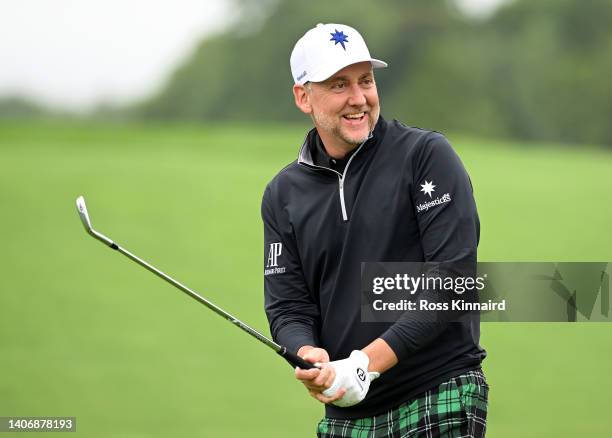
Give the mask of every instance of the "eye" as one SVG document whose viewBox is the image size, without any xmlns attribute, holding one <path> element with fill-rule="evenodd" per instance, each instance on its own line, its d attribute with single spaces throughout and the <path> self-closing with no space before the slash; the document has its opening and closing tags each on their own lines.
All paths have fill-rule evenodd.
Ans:
<svg viewBox="0 0 612 438">
<path fill-rule="evenodd" d="M 361 84 L 365 86 L 371 86 L 374 84 L 374 80 L 372 77 L 368 77 L 361 80 Z"/>
<path fill-rule="evenodd" d="M 336 82 L 331 85 L 331 89 L 334 90 L 341 90 L 345 88 L 346 84 L 343 82 Z"/>
</svg>

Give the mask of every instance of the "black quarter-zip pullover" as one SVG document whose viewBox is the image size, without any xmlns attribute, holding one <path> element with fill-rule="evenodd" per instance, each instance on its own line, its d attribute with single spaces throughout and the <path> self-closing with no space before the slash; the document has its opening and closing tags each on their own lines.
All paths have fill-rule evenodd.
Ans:
<svg viewBox="0 0 612 438">
<path fill-rule="evenodd" d="M 332 360 L 345 359 L 353 349 L 361 349 L 377 338 L 383 338 L 398 356 L 399 363 L 373 382 L 365 399 L 355 406 L 342 408 L 326 404 L 326 416 L 333 418 L 362 418 L 384 412 L 461 373 L 479 367 L 486 354 L 479 344 L 479 321 L 477 315 L 469 315 L 466 323 L 449 322 L 435 326 L 400 321 L 393 323 L 361 322 L 361 262 L 402 262 L 449 261 L 475 264 L 479 233 L 479 221 L 469 178 L 460 160 L 442 134 L 406 126 L 395 120 L 389 122 L 380 117 L 371 136 L 350 155 L 341 169 L 328 168 L 317 150 L 318 135 L 315 128 L 308 133 L 297 160 L 280 171 L 266 187 L 262 203 L 262 216 L 264 224 L 264 272 L 265 306 L 273 339 L 295 352 L 304 345 L 318 346 L 327 350 Z M 425 209 L 416 208 L 432 199 L 422 188 L 427 183 L 435 186 L 434 196 L 448 194 L 450 199 Z"/>
</svg>

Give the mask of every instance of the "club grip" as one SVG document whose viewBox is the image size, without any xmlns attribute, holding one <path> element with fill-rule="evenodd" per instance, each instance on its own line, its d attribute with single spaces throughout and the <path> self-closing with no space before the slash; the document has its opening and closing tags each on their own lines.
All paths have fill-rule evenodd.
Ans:
<svg viewBox="0 0 612 438">
<path fill-rule="evenodd" d="M 278 354 L 285 358 L 289 362 L 294 366 L 296 366 L 302 369 L 306 369 L 317 368 L 313 364 L 306 361 L 297 355 L 289 351 L 286 347 L 282 347 L 278 352 Z"/>
</svg>

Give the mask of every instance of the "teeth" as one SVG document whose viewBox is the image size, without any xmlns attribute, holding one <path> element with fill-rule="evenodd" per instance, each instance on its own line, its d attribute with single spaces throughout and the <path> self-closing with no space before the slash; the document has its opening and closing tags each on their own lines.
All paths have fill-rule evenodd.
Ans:
<svg viewBox="0 0 612 438">
<path fill-rule="evenodd" d="M 353 119 L 358 119 L 364 116 L 365 113 L 363 112 L 355 114 L 349 114 L 345 115 L 346 118 Z"/>
</svg>

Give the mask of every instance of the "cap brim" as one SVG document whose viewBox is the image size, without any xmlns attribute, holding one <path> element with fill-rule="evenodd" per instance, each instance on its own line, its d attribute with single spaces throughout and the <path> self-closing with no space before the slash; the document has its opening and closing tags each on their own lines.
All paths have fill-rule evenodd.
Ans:
<svg viewBox="0 0 612 438">
<path fill-rule="evenodd" d="M 375 68 L 384 68 L 388 67 L 388 64 L 385 62 L 381 60 L 375 59 L 371 59 L 370 61 L 374 69 Z"/>
<path fill-rule="evenodd" d="M 320 82 L 324 81 L 332 76 L 339 71 L 346 67 L 357 63 L 364 62 L 370 62 L 373 68 L 384 68 L 389 67 L 387 63 L 381 60 L 372 58 L 368 59 L 360 59 L 352 60 L 343 65 L 339 69 L 337 65 L 331 70 L 322 70 L 311 75 L 308 79 L 308 81 L 313 82 Z"/>
</svg>

